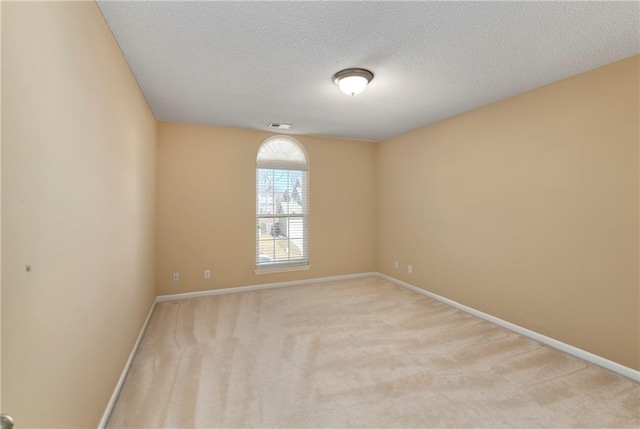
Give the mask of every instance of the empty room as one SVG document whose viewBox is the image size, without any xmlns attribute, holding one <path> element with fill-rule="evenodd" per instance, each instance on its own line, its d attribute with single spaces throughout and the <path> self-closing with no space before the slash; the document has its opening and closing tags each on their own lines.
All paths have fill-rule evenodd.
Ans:
<svg viewBox="0 0 640 429">
<path fill-rule="evenodd" d="M 1 44 L 0 259 L 0 428 L 640 428 L 640 2 L 160 1 L 82 1 L 0 1 Z"/>
</svg>

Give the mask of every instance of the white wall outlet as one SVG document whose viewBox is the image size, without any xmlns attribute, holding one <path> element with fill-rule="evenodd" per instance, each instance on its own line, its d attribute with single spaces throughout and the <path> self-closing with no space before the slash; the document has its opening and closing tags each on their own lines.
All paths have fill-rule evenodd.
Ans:
<svg viewBox="0 0 640 429">
<path fill-rule="evenodd" d="M 174 272 L 172 275 L 172 280 L 175 282 L 179 281 L 179 272 Z"/>
<path fill-rule="evenodd" d="M 407 268 L 408 273 L 411 274 L 412 272 L 412 265 L 408 265 Z"/>
<path fill-rule="evenodd" d="M 207 269 L 208 270 L 204 270 L 204 278 L 206 279 L 210 279 L 211 277 L 211 271 Z"/>
<path fill-rule="evenodd" d="M 398 269 L 399 267 L 399 262 L 397 261 L 395 261 L 394 265 L 395 269 Z"/>
</svg>

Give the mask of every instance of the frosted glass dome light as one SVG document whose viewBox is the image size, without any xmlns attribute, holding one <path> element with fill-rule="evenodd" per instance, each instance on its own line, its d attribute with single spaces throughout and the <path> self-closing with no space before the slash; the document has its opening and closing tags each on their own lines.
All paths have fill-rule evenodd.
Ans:
<svg viewBox="0 0 640 429">
<path fill-rule="evenodd" d="M 336 73 L 333 77 L 333 81 L 345 94 L 353 96 L 362 92 L 373 78 L 373 74 L 369 71 L 364 69 L 346 69 Z"/>
</svg>

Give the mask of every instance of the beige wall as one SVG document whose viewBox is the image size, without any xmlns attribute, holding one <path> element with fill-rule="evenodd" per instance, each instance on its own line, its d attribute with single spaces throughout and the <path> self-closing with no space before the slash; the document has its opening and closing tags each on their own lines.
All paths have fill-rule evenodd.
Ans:
<svg viewBox="0 0 640 429">
<path fill-rule="evenodd" d="M 2 14 L 2 264 L 2 411 L 14 415 L 17 427 L 96 427 L 154 298 L 156 123 L 95 2 L 4 3 Z"/>
<path fill-rule="evenodd" d="M 257 149 L 270 133 L 246 130 L 160 123 L 158 130 L 158 215 L 157 232 L 158 248 L 157 275 L 158 295 L 373 271 L 376 267 L 375 217 L 376 149 L 375 143 L 306 136 L 294 136 L 304 145 L 309 157 L 309 211 L 310 271 L 255 275 L 255 172 Z M 212 269 L 212 278 L 208 281 L 203 278 L 203 269 Z M 172 282 L 170 276 L 173 271 L 180 272 L 180 282 Z"/>
<path fill-rule="evenodd" d="M 378 155 L 379 170 L 378 229 L 380 271 L 449 298 L 636 369 L 640 369 L 639 255 L 638 250 L 639 60 L 636 56 L 416 131 L 380 143 Z M 413 264 L 413 274 L 407 274 L 406 264 Z M 396 259 L 402 266 L 397 270 L 392 266 Z"/>
</svg>

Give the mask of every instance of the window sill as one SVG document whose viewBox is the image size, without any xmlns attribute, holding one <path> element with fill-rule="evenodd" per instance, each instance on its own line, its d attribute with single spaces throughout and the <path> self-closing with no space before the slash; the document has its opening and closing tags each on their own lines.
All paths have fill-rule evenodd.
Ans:
<svg viewBox="0 0 640 429">
<path fill-rule="evenodd" d="M 286 272 L 305 271 L 310 269 L 311 265 L 303 265 L 299 266 L 276 267 L 272 268 L 258 268 L 254 269 L 254 273 L 259 275 L 260 274 L 264 274 L 279 273 Z"/>
</svg>

